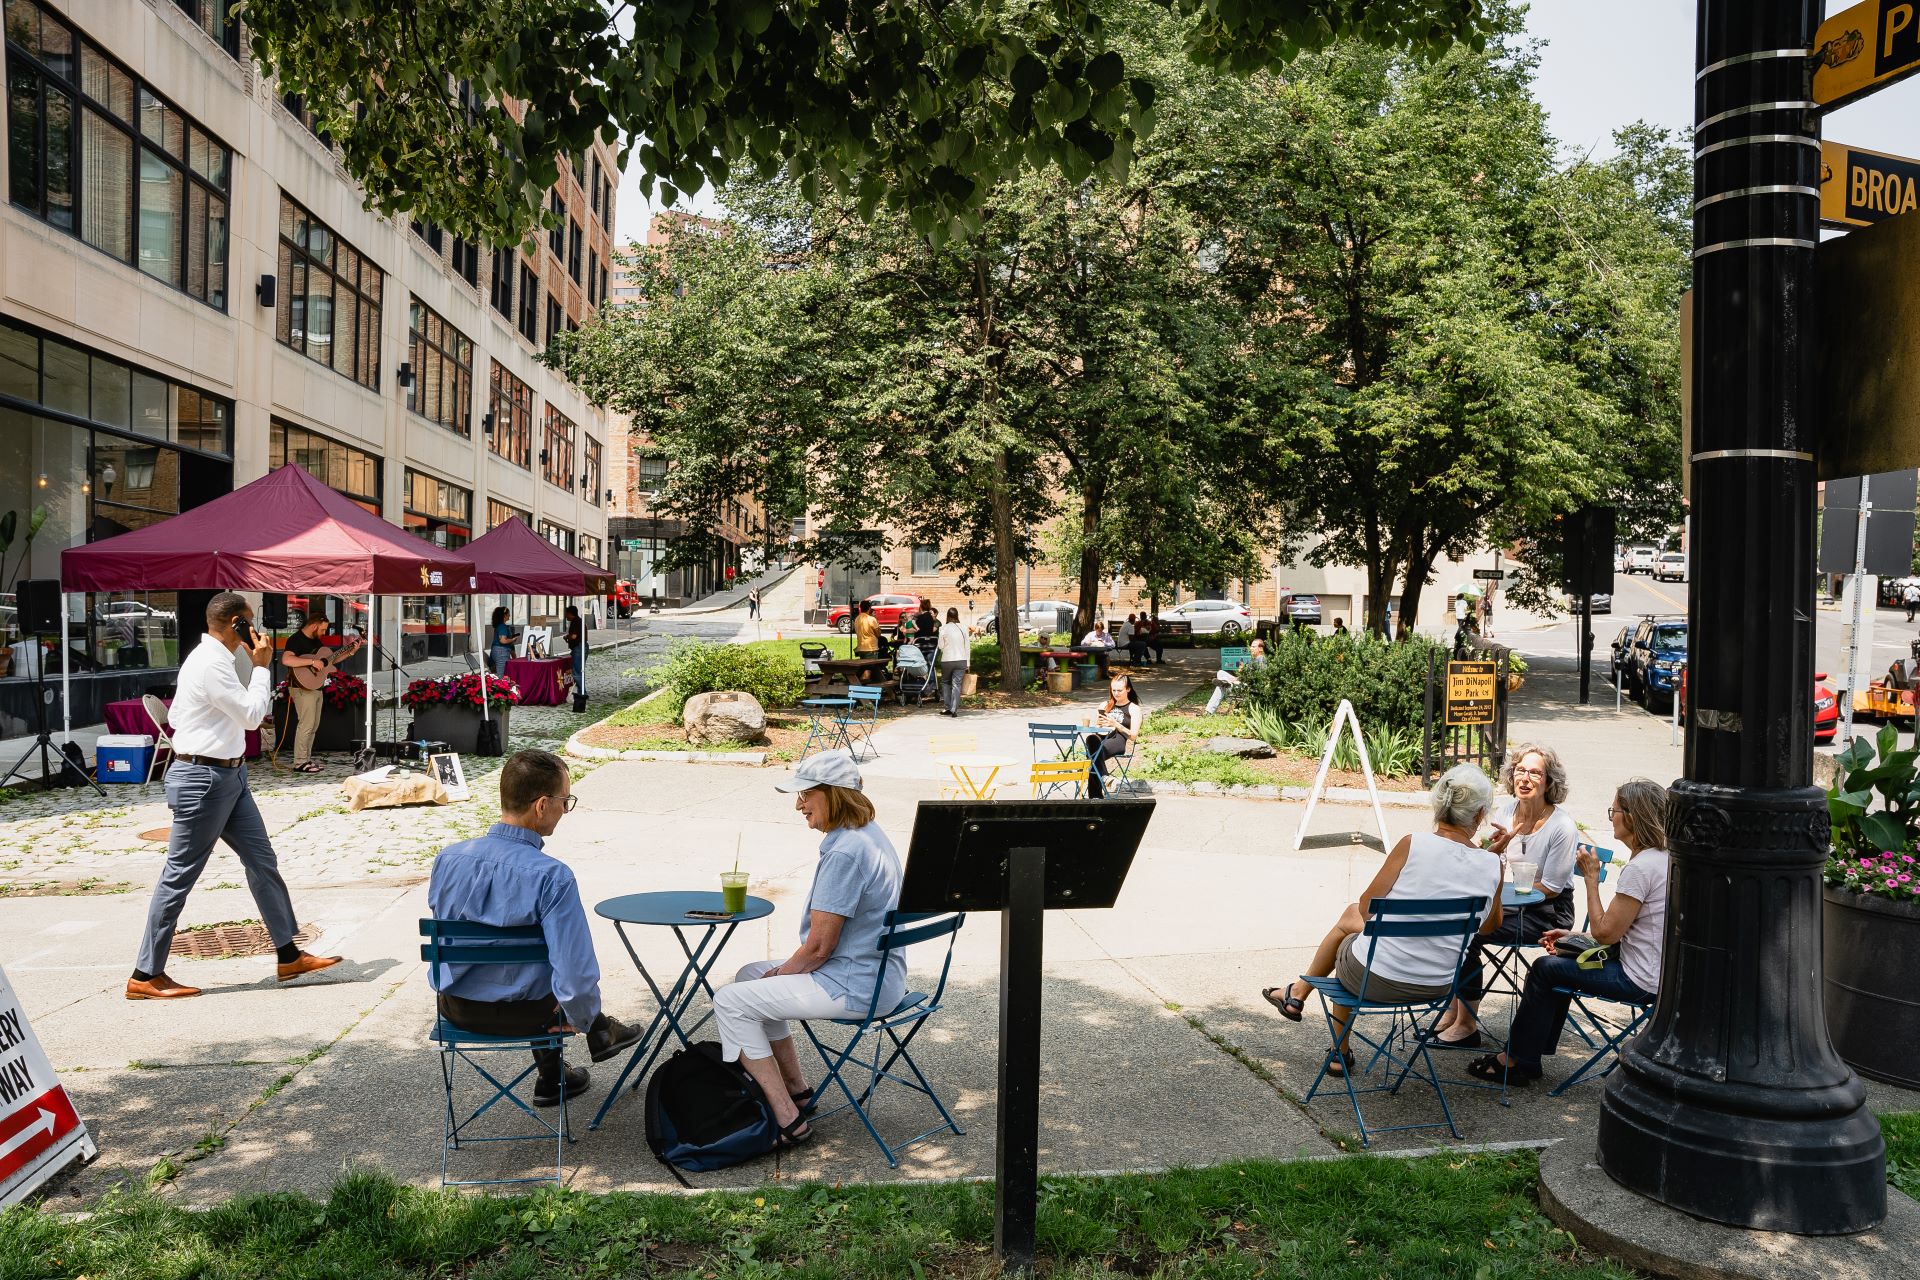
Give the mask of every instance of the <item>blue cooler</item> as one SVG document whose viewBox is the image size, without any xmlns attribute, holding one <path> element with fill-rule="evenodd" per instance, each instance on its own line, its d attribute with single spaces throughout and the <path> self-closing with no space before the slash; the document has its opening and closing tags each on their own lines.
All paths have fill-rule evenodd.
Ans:
<svg viewBox="0 0 1920 1280">
<path fill-rule="evenodd" d="M 153 762 L 155 739 L 150 735 L 103 735 L 96 742 L 96 773 L 100 783 L 144 784 Z"/>
</svg>

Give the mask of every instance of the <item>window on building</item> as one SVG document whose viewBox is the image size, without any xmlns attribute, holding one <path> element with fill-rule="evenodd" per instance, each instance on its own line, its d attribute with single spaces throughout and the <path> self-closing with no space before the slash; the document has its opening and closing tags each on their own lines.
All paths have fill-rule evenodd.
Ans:
<svg viewBox="0 0 1920 1280">
<path fill-rule="evenodd" d="M 912 575 L 935 575 L 939 569 L 940 551 L 937 545 L 920 544 L 912 547 Z"/>
<path fill-rule="evenodd" d="M 6 0 L 5 17 L 10 201 L 33 216 L 222 311 L 226 309 L 231 151 L 120 66 L 55 13 L 30 0 Z"/>
<path fill-rule="evenodd" d="M 575 552 L 576 538 L 575 531 L 545 520 L 540 520 L 536 532 L 552 544 L 570 553 Z"/>
<path fill-rule="evenodd" d="M 240 22 L 230 15 L 233 0 L 174 0 L 178 7 L 185 12 L 226 52 L 237 59 L 240 53 Z"/>
<path fill-rule="evenodd" d="M 531 343 L 538 344 L 538 291 L 537 280 L 531 268 L 522 262 L 519 268 L 519 304 L 518 331 Z"/>
<path fill-rule="evenodd" d="M 596 252 L 589 251 L 586 284 L 589 305 L 597 305 L 601 299 L 600 286 L 601 270 Z"/>
<path fill-rule="evenodd" d="M 601 538 L 582 533 L 577 536 L 577 548 L 575 554 L 584 560 L 597 566 L 602 566 L 603 544 Z"/>
<path fill-rule="evenodd" d="M 296 93 L 289 93 L 282 96 L 281 101 L 286 110 L 292 115 L 318 140 L 330 150 L 334 149 L 334 142 L 328 133 L 319 126 L 316 115 L 305 104 L 303 95 Z"/>
<path fill-rule="evenodd" d="M 334 440 L 304 428 L 275 419 L 270 424 L 269 470 L 275 470 L 290 463 L 299 465 L 315 477 L 375 516 L 381 516 L 382 459 L 366 450 Z"/>
<path fill-rule="evenodd" d="M 442 229 L 438 225 L 426 220 L 415 219 L 410 222 L 413 233 L 419 238 L 437 255 L 443 252 L 445 239 Z"/>
<path fill-rule="evenodd" d="M 405 524 L 409 531 L 441 548 L 463 547 L 471 538 L 472 493 L 468 489 L 408 467 L 405 473 L 404 508 Z"/>
<path fill-rule="evenodd" d="M 283 192 L 280 203 L 278 266 L 277 341 L 376 391 L 380 384 L 379 352 L 384 275 L 379 268 Z"/>
<path fill-rule="evenodd" d="M 489 411 L 493 417 L 493 431 L 489 444 L 493 453 L 524 470 L 531 467 L 533 395 L 530 387 L 509 372 L 497 360 L 490 363 Z"/>
<path fill-rule="evenodd" d="M 636 490 L 644 495 L 654 495 L 664 489 L 667 479 L 669 464 L 667 458 L 660 456 L 644 456 L 636 459 Z"/>
<path fill-rule="evenodd" d="M 511 322 L 514 316 L 513 304 L 514 254 L 509 250 L 496 250 L 491 254 L 490 277 L 490 302 L 494 310 Z"/>
<path fill-rule="evenodd" d="M 549 403 L 543 433 L 542 474 L 547 483 L 561 489 L 570 491 L 574 484 L 575 423 Z"/>
<path fill-rule="evenodd" d="M 455 272 L 470 285 L 477 286 L 478 268 L 480 250 L 478 244 L 455 237 L 452 241 L 451 263 Z"/>
<path fill-rule="evenodd" d="M 0 317 L 0 395 L 92 421 L 98 426 L 225 457 L 231 454 L 232 403 Z M 10 441 L 0 437 L 1 455 Z M 0 456 L 0 471 L 7 461 Z"/>
<path fill-rule="evenodd" d="M 532 518 L 530 513 L 498 500 L 489 498 L 488 504 L 487 526 L 489 530 L 516 518 L 532 528 Z"/>
<path fill-rule="evenodd" d="M 549 342 L 564 329 L 565 318 L 561 304 L 556 297 L 549 294 L 547 304 L 547 326 L 546 331 Z"/>
<path fill-rule="evenodd" d="M 568 273 L 576 283 L 582 282 L 582 265 L 583 233 L 579 222 L 568 221 Z"/>
<path fill-rule="evenodd" d="M 563 263 L 565 259 L 566 243 L 565 239 L 567 223 L 564 206 L 560 193 L 557 189 L 550 192 L 549 203 L 549 210 L 557 219 L 549 229 L 549 246 L 556 259 Z"/>
<path fill-rule="evenodd" d="M 408 390 L 408 406 L 413 412 L 462 436 L 469 435 L 472 373 L 472 341 L 414 296 L 410 301 L 410 361 L 414 378 Z"/>
<path fill-rule="evenodd" d="M 584 484 L 591 503 L 597 506 L 603 503 L 602 476 L 602 446 L 599 441 L 590 437 L 585 437 L 584 444 L 582 475 Z"/>
</svg>

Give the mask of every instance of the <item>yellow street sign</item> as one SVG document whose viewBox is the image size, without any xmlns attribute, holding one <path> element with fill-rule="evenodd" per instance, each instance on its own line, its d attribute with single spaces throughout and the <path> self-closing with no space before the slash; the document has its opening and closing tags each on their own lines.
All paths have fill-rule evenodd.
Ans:
<svg viewBox="0 0 1920 1280">
<path fill-rule="evenodd" d="M 1446 674 L 1444 723 L 1448 726 L 1489 725 L 1495 722 L 1496 663 L 1484 660 L 1448 661 Z"/>
<path fill-rule="evenodd" d="M 1832 226 L 1860 227 L 1920 209 L 1920 160 L 1869 151 L 1823 140 L 1820 182 L 1822 222 Z"/>
<path fill-rule="evenodd" d="M 1824 21 L 1816 31 L 1812 55 L 1815 61 L 1812 91 L 1813 101 L 1825 108 L 1837 107 L 1920 69 L 1920 0 L 1865 0 Z"/>
</svg>

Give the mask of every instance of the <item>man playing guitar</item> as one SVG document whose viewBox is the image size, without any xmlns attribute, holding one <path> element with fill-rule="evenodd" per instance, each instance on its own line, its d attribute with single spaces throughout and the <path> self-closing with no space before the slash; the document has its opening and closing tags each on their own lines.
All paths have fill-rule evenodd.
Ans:
<svg viewBox="0 0 1920 1280">
<path fill-rule="evenodd" d="M 286 643 L 281 661 L 290 674 L 289 695 L 297 721 L 292 769 L 299 772 L 320 773 L 323 767 L 310 756 L 324 708 L 323 688 L 338 663 L 356 651 L 364 641 L 357 638 L 337 652 L 324 646 L 323 640 L 328 624 L 324 614 L 316 612 L 308 615 L 298 630 Z"/>
</svg>

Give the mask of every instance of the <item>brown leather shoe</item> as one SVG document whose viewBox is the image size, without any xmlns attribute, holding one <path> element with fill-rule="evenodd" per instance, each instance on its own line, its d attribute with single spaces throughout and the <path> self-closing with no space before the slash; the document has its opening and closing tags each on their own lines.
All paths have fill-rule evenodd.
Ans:
<svg viewBox="0 0 1920 1280">
<path fill-rule="evenodd" d="M 294 962 L 277 965 L 277 979 L 283 982 L 336 965 L 341 962 L 342 957 L 338 956 L 325 957 L 317 956 L 301 951 Z"/>
<path fill-rule="evenodd" d="M 200 989 L 175 982 L 162 972 L 146 980 L 129 978 L 125 994 L 127 1000 L 160 1000 L 193 997 L 202 994 Z"/>
</svg>

